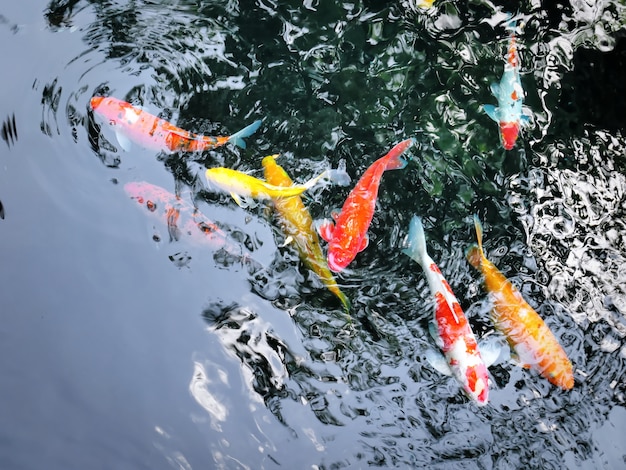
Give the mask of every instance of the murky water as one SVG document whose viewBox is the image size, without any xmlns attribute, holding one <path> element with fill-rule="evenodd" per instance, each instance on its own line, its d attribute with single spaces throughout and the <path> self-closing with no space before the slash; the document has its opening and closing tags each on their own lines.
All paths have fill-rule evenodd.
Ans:
<svg viewBox="0 0 626 470">
<path fill-rule="evenodd" d="M 626 6 L 615 0 L 540 7 L 539 2 L 437 2 L 431 10 L 418 10 L 400 2 L 256 2 L 15 2 L 0 6 L 0 32 L 4 69 L 1 96 L 0 189 L 1 327 L 0 463 L 3 468 L 358 468 L 371 466 L 408 468 L 626 468 L 626 377 L 626 136 Z M 472 214 L 484 220 L 486 254 L 520 290 L 558 337 L 576 369 L 574 390 L 559 390 L 533 372 L 507 362 L 492 366 L 490 404 L 480 408 L 466 399 L 456 381 L 435 371 L 423 356 L 434 345 L 427 328 L 434 303 L 420 267 L 400 252 L 412 214 L 423 216 L 430 252 L 454 290 L 478 337 L 490 334 L 489 305 L 478 273 L 465 261 L 465 250 L 475 239 Z M 367 247 L 337 279 L 352 303 L 352 322 L 347 322 L 340 303 L 302 264 L 265 203 L 246 209 L 207 188 L 203 172 L 206 167 L 228 166 L 262 178 L 261 157 L 273 153 L 295 180 L 302 182 L 344 159 L 353 182 L 393 145 L 408 136 L 416 139 L 407 168 L 385 173 Z M 230 145 L 196 154 L 167 154 L 140 148 L 122 149 L 110 128 L 94 118 L 88 103 L 94 94 L 115 96 L 198 134 L 228 135 L 257 119 L 265 120 L 243 150 Z M 503 74 L 508 7 L 523 26 L 518 38 L 526 108 L 533 117 L 512 152 L 501 149 L 496 125 L 479 107 L 496 103 L 488 87 Z M 162 205 L 150 210 L 128 196 L 124 184 L 144 180 L 182 198 L 181 218 L 200 210 L 206 227 L 217 227 L 235 248 L 225 250 L 204 242 L 195 225 L 173 228 Z M 350 188 L 330 187 L 313 191 L 306 202 L 315 220 L 342 206 Z"/>
</svg>

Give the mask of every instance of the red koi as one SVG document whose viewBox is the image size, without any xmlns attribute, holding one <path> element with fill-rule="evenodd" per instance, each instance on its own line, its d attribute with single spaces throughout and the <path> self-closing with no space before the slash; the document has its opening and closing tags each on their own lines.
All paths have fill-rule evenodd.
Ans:
<svg viewBox="0 0 626 470">
<path fill-rule="evenodd" d="M 260 126 L 261 120 L 256 121 L 250 125 L 230 136 L 207 136 L 191 133 L 175 126 L 169 122 L 136 107 L 127 102 L 111 97 L 93 96 L 90 101 L 90 105 L 95 114 L 99 116 L 115 129 L 116 135 L 121 146 L 128 151 L 130 144 L 129 139 L 142 146 L 149 149 L 167 152 L 199 152 L 223 145 L 229 141 L 242 148 L 247 147 L 243 139 L 253 134 Z"/>
<path fill-rule="evenodd" d="M 335 272 L 339 272 L 352 262 L 358 253 L 366 248 L 368 244 L 367 232 L 373 217 L 380 181 L 384 172 L 388 170 L 405 168 L 407 162 L 401 158 L 402 153 L 413 143 L 415 139 L 407 139 L 394 146 L 387 154 L 374 162 L 366 171 L 348 196 L 339 214 L 333 214 L 334 224 L 332 220 L 324 220 L 318 229 L 321 237 L 329 243 L 327 258 L 329 268 Z"/>
</svg>

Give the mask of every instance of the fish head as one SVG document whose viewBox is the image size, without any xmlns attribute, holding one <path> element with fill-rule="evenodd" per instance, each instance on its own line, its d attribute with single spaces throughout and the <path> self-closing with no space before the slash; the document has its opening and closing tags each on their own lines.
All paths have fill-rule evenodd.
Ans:
<svg viewBox="0 0 626 470">
<path fill-rule="evenodd" d="M 467 380 L 465 390 L 469 397 L 481 406 L 486 405 L 488 402 L 489 388 L 487 370 L 484 364 L 479 364 L 473 367 L 468 367 L 466 371 Z"/>
<path fill-rule="evenodd" d="M 511 150 L 514 146 L 519 134 L 520 127 L 518 122 L 500 122 L 500 127 L 501 137 L 503 145 L 506 150 Z"/>
<path fill-rule="evenodd" d="M 109 97 L 93 96 L 90 101 L 90 106 L 94 113 L 107 120 L 109 124 L 113 126 L 117 125 L 121 125 L 122 127 L 131 126 L 141 119 L 142 110 L 133 106 L 129 103 L 113 97 Z"/>
<path fill-rule="evenodd" d="M 276 161 L 276 159 L 280 155 L 276 154 L 274 155 L 270 155 L 263 158 L 262 163 L 264 170 L 265 179 L 266 179 L 268 183 L 279 186 L 289 186 L 294 183 L 286 172 Z"/>
<path fill-rule="evenodd" d="M 130 198 L 136 200 L 140 205 L 144 205 L 153 213 L 157 208 L 157 204 L 162 204 L 167 205 L 176 200 L 176 195 L 171 194 L 161 187 L 145 182 L 130 182 L 124 185 L 124 189 Z"/>
<path fill-rule="evenodd" d="M 91 98 L 90 103 L 91 109 L 97 114 L 113 122 L 123 117 L 124 107 L 121 105 L 126 103 L 111 97 L 95 96 Z"/>
<path fill-rule="evenodd" d="M 97 110 L 105 99 L 105 97 L 101 96 L 93 96 L 90 101 L 90 106 L 94 111 Z"/>
<path fill-rule="evenodd" d="M 219 189 L 226 185 L 228 181 L 226 177 L 225 173 L 222 168 L 208 168 L 205 173 L 209 188 L 212 189 Z"/>
<path fill-rule="evenodd" d="M 354 256 L 346 250 L 339 247 L 335 249 L 329 249 L 327 258 L 328 266 L 330 270 L 337 273 L 340 272 L 347 267 L 354 258 Z"/>
</svg>

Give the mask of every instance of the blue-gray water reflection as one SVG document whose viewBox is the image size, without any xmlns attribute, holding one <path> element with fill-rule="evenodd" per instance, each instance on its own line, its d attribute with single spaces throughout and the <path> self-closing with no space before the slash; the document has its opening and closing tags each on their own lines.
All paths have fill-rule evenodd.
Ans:
<svg viewBox="0 0 626 470">
<path fill-rule="evenodd" d="M 0 465 L 9 468 L 360 468 L 365 466 L 436 468 L 618 468 L 624 465 L 626 328 L 626 274 L 624 86 L 626 6 L 616 1 L 591 6 L 579 1 L 561 9 L 514 3 L 523 29 L 519 37 L 525 104 L 534 116 L 514 150 L 505 153 L 499 144 L 497 127 L 479 107 L 493 101 L 488 85 L 502 76 L 507 10 L 488 2 L 438 2 L 427 12 L 398 3 L 256 2 L 59 2 L 10 3 L 0 8 L 5 86 L 1 88 L 0 196 L 1 282 L 0 370 L 4 381 L 0 412 Z M 420 268 L 399 251 L 413 213 L 424 217 L 430 252 L 455 291 L 478 337 L 494 334 L 482 281 L 465 260 L 465 249 L 475 240 L 470 217 L 476 212 L 486 224 L 485 248 L 491 260 L 509 277 L 553 330 L 575 366 L 574 390 L 558 390 L 535 373 L 507 362 L 491 366 L 490 405 L 480 408 L 468 401 L 455 381 L 436 372 L 423 357 L 433 343 L 426 330 L 433 303 Z M 395 143 L 411 135 L 417 139 L 408 168 L 385 173 L 367 247 L 338 279 L 354 306 L 349 323 L 339 303 L 301 263 L 265 204 L 244 211 L 227 196 L 208 191 L 202 173 L 207 166 L 228 166 L 261 177 L 261 157 L 282 152 L 281 165 L 300 182 L 345 158 L 353 182 Z M 256 119 L 265 119 L 244 150 L 229 145 L 198 154 L 160 154 L 137 147 L 123 151 L 111 130 L 89 113 L 89 99 L 95 94 L 113 95 L 196 133 L 228 135 Z M 132 181 L 147 181 L 166 189 L 223 226 L 254 262 L 223 258 L 219 251 L 188 237 L 171 237 L 171 226 L 129 198 L 122 187 Z M 350 188 L 330 187 L 312 192 L 305 202 L 316 220 L 341 207 Z"/>
</svg>

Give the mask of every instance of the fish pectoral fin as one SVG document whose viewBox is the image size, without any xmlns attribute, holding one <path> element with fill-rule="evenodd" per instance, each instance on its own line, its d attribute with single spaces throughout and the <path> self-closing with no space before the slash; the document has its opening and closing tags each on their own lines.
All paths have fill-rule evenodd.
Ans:
<svg viewBox="0 0 626 470">
<path fill-rule="evenodd" d="M 514 348 L 510 355 L 510 361 L 516 365 L 523 368 L 528 369 L 533 368 L 538 362 L 536 356 L 528 347 L 521 343 L 514 346 Z"/>
<path fill-rule="evenodd" d="M 117 141 L 122 148 L 123 149 L 128 152 L 131 151 L 132 147 L 132 143 L 130 139 L 120 131 L 116 131 L 115 133 Z"/>
<path fill-rule="evenodd" d="M 290 244 L 294 242 L 294 238 L 291 235 L 286 238 L 281 246 L 282 247 L 288 246 Z"/>
<path fill-rule="evenodd" d="M 507 342 L 500 336 L 493 335 L 482 339 L 478 344 L 481 357 L 486 366 L 489 367 L 500 362 L 510 360 L 510 349 Z"/>
<path fill-rule="evenodd" d="M 444 344 L 442 338 L 440 337 L 436 323 L 433 321 L 429 321 L 428 326 L 429 332 L 436 345 L 440 348 L 442 348 Z"/>
<path fill-rule="evenodd" d="M 332 239 L 335 226 L 333 221 L 329 219 L 324 219 L 316 223 L 316 227 L 319 234 L 326 242 L 330 242 Z"/>
<path fill-rule="evenodd" d="M 497 98 L 499 97 L 500 93 L 500 84 L 497 82 L 493 82 L 492 84 L 491 82 L 490 88 L 493 95 Z"/>
<path fill-rule="evenodd" d="M 433 349 L 426 349 L 425 355 L 426 361 L 436 370 L 442 374 L 447 376 L 451 376 L 452 372 L 445 357 L 439 352 Z"/>
<path fill-rule="evenodd" d="M 244 203 L 241 198 L 237 193 L 231 192 L 230 193 L 230 194 L 233 199 L 237 204 L 238 205 L 243 208 L 247 207 L 247 205 L 244 205 Z"/>
<path fill-rule="evenodd" d="M 358 252 L 364 251 L 363 250 L 368 246 L 369 242 L 369 238 L 367 234 L 366 233 L 362 240 L 358 250 Z"/>
<path fill-rule="evenodd" d="M 483 109 L 485 112 L 490 118 L 496 122 L 499 122 L 499 118 L 498 114 L 499 108 L 493 105 L 483 105 Z"/>
</svg>

